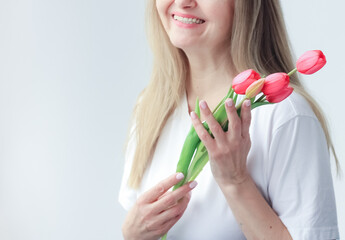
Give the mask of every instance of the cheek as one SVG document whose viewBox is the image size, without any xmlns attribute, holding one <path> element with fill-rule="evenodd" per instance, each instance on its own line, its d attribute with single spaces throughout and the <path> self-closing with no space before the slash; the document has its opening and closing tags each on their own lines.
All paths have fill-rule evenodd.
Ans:
<svg viewBox="0 0 345 240">
<path fill-rule="evenodd" d="M 164 1 L 158 0 L 156 2 L 156 7 L 159 17 L 162 18 L 162 2 Z"/>
<path fill-rule="evenodd" d="M 227 33 L 227 32 L 231 31 L 233 23 L 234 7 L 232 2 L 226 1 L 228 2 L 224 2 L 224 4 L 221 4 L 215 8 L 211 9 L 212 13 L 212 16 L 217 16 L 217 18 L 219 21 L 219 25 L 218 25 L 220 29 Z"/>
<path fill-rule="evenodd" d="M 170 5 L 172 1 L 173 0 L 156 0 L 156 8 L 159 15 L 161 21 L 164 26 L 165 28 L 167 23 L 168 10 Z"/>
<path fill-rule="evenodd" d="M 169 7 L 172 3 L 174 1 L 170 0 L 156 0 L 156 7 L 158 12 L 160 16 L 163 16 L 167 14 L 168 12 Z"/>
</svg>

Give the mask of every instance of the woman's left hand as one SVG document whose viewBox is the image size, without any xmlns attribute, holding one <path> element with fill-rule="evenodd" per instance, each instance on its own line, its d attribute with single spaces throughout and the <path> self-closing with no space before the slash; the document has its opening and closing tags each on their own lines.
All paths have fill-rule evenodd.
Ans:
<svg viewBox="0 0 345 240">
<path fill-rule="evenodd" d="M 251 113 L 250 100 L 245 100 L 241 109 L 241 118 L 238 115 L 232 99 L 227 99 L 225 103 L 226 110 L 229 122 L 228 131 L 224 132 L 222 128 L 213 115 L 206 102 L 201 100 L 200 104 L 201 114 L 205 119 L 214 137 L 211 136 L 204 127 L 200 120 L 194 112 L 191 112 L 192 123 L 199 137 L 204 144 L 208 152 L 211 170 L 216 181 L 220 187 L 235 185 L 239 184 L 247 180 L 249 175 L 247 171 L 246 164 L 247 157 L 251 146 L 251 142 L 249 132 L 249 128 L 251 120 Z"/>
</svg>

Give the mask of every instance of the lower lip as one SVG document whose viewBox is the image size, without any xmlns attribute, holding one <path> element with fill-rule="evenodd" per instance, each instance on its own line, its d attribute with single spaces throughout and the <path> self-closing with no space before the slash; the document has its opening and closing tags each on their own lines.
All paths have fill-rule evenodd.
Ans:
<svg viewBox="0 0 345 240">
<path fill-rule="evenodd" d="M 195 28 L 200 26 L 201 25 L 203 24 L 197 24 L 195 23 L 189 24 L 181 22 L 173 18 L 172 18 L 173 20 L 176 24 L 177 25 L 180 27 L 185 28 Z"/>
</svg>

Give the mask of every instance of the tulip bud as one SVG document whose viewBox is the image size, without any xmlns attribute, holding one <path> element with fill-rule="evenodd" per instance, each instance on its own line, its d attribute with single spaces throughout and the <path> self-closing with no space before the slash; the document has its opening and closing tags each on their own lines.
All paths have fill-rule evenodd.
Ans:
<svg viewBox="0 0 345 240">
<path fill-rule="evenodd" d="M 245 93 L 246 97 L 250 99 L 251 98 L 255 97 L 256 95 L 260 93 L 264 85 L 265 81 L 264 77 L 263 79 L 258 80 L 252 83 L 247 89 Z"/>
<path fill-rule="evenodd" d="M 266 97 L 267 101 L 273 103 L 277 103 L 282 101 L 288 97 L 289 96 L 290 96 L 294 89 L 292 87 L 288 86 L 287 87 L 280 89 L 280 91 L 275 94 L 270 95 L 266 95 Z"/>
<path fill-rule="evenodd" d="M 236 76 L 233 80 L 232 87 L 237 94 L 245 94 L 246 91 L 249 86 L 254 82 L 260 79 L 260 75 L 258 73 L 251 69 L 249 69 L 243 72 L 242 72 Z"/>
<path fill-rule="evenodd" d="M 270 75 L 266 77 L 264 87 L 263 85 L 262 92 L 266 95 L 276 95 L 281 89 L 286 88 L 289 84 L 289 78 L 288 74 L 284 73 L 273 73 L 275 74 L 270 74 Z"/>
<path fill-rule="evenodd" d="M 319 50 L 312 50 L 305 52 L 298 60 L 296 64 L 297 68 L 298 71 L 303 74 L 312 74 L 316 72 L 322 68 L 326 63 L 326 59 L 324 54 Z"/>
</svg>

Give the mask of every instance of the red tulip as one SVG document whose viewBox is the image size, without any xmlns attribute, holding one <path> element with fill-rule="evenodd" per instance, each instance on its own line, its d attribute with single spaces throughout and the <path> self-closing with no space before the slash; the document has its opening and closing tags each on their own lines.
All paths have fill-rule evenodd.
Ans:
<svg viewBox="0 0 345 240">
<path fill-rule="evenodd" d="M 287 87 L 280 89 L 278 93 L 277 91 L 276 94 L 268 95 L 266 95 L 266 97 L 267 101 L 273 103 L 277 103 L 282 101 L 288 97 L 292 93 L 294 89 L 292 87 L 288 86 Z"/>
<path fill-rule="evenodd" d="M 237 94 L 245 94 L 245 93 L 247 89 L 252 83 L 261 78 L 259 74 L 253 70 L 251 69 L 249 69 L 243 72 L 242 72 L 236 76 L 233 80 L 232 87 Z"/>
<path fill-rule="evenodd" d="M 275 73 L 270 75 L 266 77 L 264 87 L 263 85 L 262 92 L 266 95 L 275 95 L 280 92 L 281 89 L 286 88 L 289 84 L 289 76 L 285 73 L 281 73 Z"/>
<path fill-rule="evenodd" d="M 316 72 L 322 68 L 326 63 L 326 59 L 324 54 L 319 50 L 312 50 L 305 52 L 298 60 L 296 64 L 297 68 L 298 71 L 303 74 L 312 74 Z"/>
</svg>

